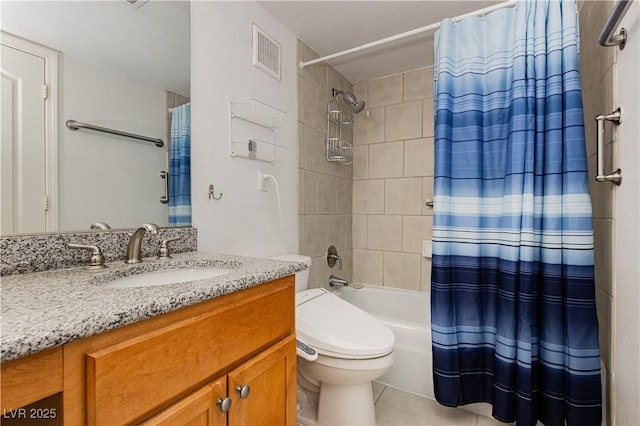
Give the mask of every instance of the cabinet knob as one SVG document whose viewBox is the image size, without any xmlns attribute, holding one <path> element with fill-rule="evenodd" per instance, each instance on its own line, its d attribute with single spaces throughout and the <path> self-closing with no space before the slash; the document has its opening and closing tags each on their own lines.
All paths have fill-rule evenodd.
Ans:
<svg viewBox="0 0 640 426">
<path fill-rule="evenodd" d="M 227 397 L 223 398 L 221 397 L 217 399 L 216 404 L 220 409 L 223 413 L 224 413 L 228 412 L 231 406 L 232 402 L 231 398 Z"/>
<path fill-rule="evenodd" d="M 236 388 L 236 392 L 239 394 L 241 399 L 245 399 L 249 396 L 250 392 L 250 386 L 248 385 L 243 385 L 245 386 L 239 385 Z"/>
</svg>

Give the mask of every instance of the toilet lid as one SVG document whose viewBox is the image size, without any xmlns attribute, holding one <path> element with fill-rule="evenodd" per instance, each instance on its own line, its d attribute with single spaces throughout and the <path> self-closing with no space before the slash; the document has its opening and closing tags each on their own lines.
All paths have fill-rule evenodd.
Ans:
<svg viewBox="0 0 640 426">
<path fill-rule="evenodd" d="M 392 332 L 383 324 L 371 315 L 322 288 L 302 291 L 296 294 L 296 332 L 300 340 L 316 348 L 320 354 L 338 358 L 353 359 L 364 359 L 385 356 L 393 350 L 395 342 L 395 338 Z"/>
</svg>

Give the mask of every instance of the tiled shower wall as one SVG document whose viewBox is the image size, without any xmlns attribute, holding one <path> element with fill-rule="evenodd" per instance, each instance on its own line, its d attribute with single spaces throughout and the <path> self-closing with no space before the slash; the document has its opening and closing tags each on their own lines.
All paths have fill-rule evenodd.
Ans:
<svg viewBox="0 0 640 426">
<path fill-rule="evenodd" d="M 415 290 L 429 291 L 431 262 L 422 256 L 422 240 L 431 240 L 432 210 L 424 205 L 424 200 L 433 198 L 433 67 L 428 67 L 368 81 L 354 85 L 354 92 L 359 99 L 367 101 L 367 110 L 354 124 L 353 213 L 353 281 L 357 282 Z"/>
<path fill-rule="evenodd" d="M 592 198 L 595 248 L 595 266 L 596 298 L 599 326 L 601 357 L 606 369 L 607 392 L 607 418 L 604 424 L 612 426 L 613 406 L 613 348 L 612 344 L 614 332 L 612 307 L 614 306 L 614 266 L 615 194 L 615 185 L 609 182 L 598 183 L 593 178 L 596 174 L 596 125 L 594 119 L 596 115 L 612 112 L 615 108 L 614 104 L 615 94 L 614 83 L 617 48 L 599 46 L 596 40 L 615 3 L 611 1 L 580 1 L 579 6 L 579 21 L 581 34 L 580 47 L 580 66 L 583 95 L 586 140 L 588 160 L 590 193 Z M 617 150 L 613 133 L 615 125 L 607 125 L 605 160 L 605 173 L 615 169 Z"/>
<path fill-rule="evenodd" d="M 312 257 L 313 263 L 310 273 L 310 287 L 327 287 L 329 275 L 334 274 L 350 281 L 352 277 L 352 234 L 351 230 L 352 186 L 352 165 L 345 166 L 327 162 L 325 157 L 326 111 L 332 88 L 351 91 L 353 86 L 334 69 L 325 63 L 319 63 L 298 71 L 298 153 L 299 189 L 298 224 L 300 253 Z M 343 270 L 339 270 L 337 264 L 332 270 L 328 267 L 326 259 L 327 247 L 334 244 L 343 260 Z M 300 62 L 314 59 L 319 56 L 298 39 L 297 57 Z M 343 132 L 344 139 L 351 143 L 352 137 L 352 129 Z"/>
</svg>

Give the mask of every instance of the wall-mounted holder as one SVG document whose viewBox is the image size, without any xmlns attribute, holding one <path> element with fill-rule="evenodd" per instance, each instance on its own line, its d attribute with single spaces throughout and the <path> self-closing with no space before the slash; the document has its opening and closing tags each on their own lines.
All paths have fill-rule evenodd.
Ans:
<svg viewBox="0 0 640 426">
<path fill-rule="evenodd" d="M 274 163 L 276 152 L 285 150 L 286 147 L 275 144 L 275 134 L 277 130 L 277 121 L 286 115 L 283 111 L 252 98 L 248 98 L 231 102 L 230 122 L 230 156 L 245 158 L 253 160 Z"/>
<path fill-rule="evenodd" d="M 610 121 L 617 125 L 621 124 L 622 110 L 618 108 L 610 114 L 603 115 L 603 114 L 596 116 L 597 130 L 597 174 L 594 179 L 599 182 L 610 181 L 620 186 L 622 179 L 622 172 L 620 168 L 610 174 L 606 175 L 604 173 L 604 163 L 605 127 L 604 125 L 605 121 Z"/>
</svg>

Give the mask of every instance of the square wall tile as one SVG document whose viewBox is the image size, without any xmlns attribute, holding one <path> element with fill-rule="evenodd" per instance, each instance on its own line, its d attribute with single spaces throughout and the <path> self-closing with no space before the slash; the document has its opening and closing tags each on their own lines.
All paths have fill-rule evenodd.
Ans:
<svg viewBox="0 0 640 426">
<path fill-rule="evenodd" d="M 353 249 L 366 249 L 368 245 L 368 215 L 352 215 L 352 233 Z"/>
<path fill-rule="evenodd" d="M 303 191 L 304 203 L 304 214 L 316 214 L 317 210 L 317 206 L 316 185 L 316 173 L 304 171 L 304 187 Z"/>
<path fill-rule="evenodd" d="M 303 123 L 309 126 L 316 127 L 316 88 L 312 82 L 307 79 L 303 79 L 302 84 L 303 93 L 302 118 Z"/>
<path fill-rule="evenodd" d="M 417 176 L 427 176 L 433 173 L 433 142 L 431 138 L 422 138 L 420 139 L 414 139 L 405 141 L 404 146 L 404 177 Z"/>
<path fill-rule="evenodd" d="M 401 103 L 403 95 L 403 74 L 398 74 L 368 81 L 368 103 L 371 108 L 388 105 Z"/>
<path fill-rule="evenodd" d="M 298 183 L 297 181 L 298 187 L 298 214 L 303 214 L 305 213 L 304 202 L 304 190 L 305 186 L 304 175 L 304 170 L 302 169 L 298 169 Z"/>
<path fill-rule="evenodd" d="M 317 195 L 317 214 L 336 214 L 336 204 L 337 182 L 335 177 L 322 174 L 318 174 L 316 177 Z"/>
<path fill-rule="evenodd" d="M 328 68 L 328 76 L 327 95 L 330 96 L 331 90 L 333 88 L 344 91 L 353 91 L 351 83 L 332 67 L 330 65 Z"/>
<path fill-rule="evenodd" d="M 433 86 L 434 82 L 433 73 L 433 67 L 424 68 L 415 70 L 404 73 L 404 99 L 403 97 L 404 102 L 420 99 L 429 98 L 433 98 Z"/>
<path fill-rule="evenodd" d="M 324 134 L 319 131 L 308 126 L 305 126 L 305 169 L 321 173 L 326 173 L 327 169 L 327 162 L 325 156 L 325 151 Z"/>
<path fill-rule="evenodd" d="M 305 132 L 304 125 L 300 122 L 298 122 L 297 144 L 298 168 L 305 168 Z"/>
<path fill-rule="evenodd" d="M 309 256 L 313 258 L 323 256 L 326 252 L 327 246 L 327 235 L 326 231 L 327 227 L 327 216 L 321 215 L 306 215 L 304 227 L 305 231 L 304 250 L 301 254 Z"/>
<path fill-rule="evenodd" d="M 612 342 L 613 338 L 612 332 L 613 326 L 613 319 L 612 315 L 613 303 L 613 298 L 600 289 L 596 287 L 596 307 L 599 326 L 599 337 L 600 353 L 602 361 L 609 369 L 612 366 L 613 352 Z"/>
<path fill-rule="evenodd" d="M 337 178 L 336 201 L 336 214 L 352 214 L 352 208 L 353 196 L 352 198 L 353 189 L 352 180 L 343 178 Z"/>
<path fill-rule="evenodd" d="M 372 215 L 368 217 L 368 248 L 375 250 L 398 251 L 402 251 L 402 217 L 389 215 Z"/>
<path fill-rule="evenodd" d="M 369 145 L 369 156 L 368 160 L 369 168 L 369 179 L 378 178 L 403 177 L 403 149 L 404 143 L 400 141 L 398 142 L 392 142 Z"/>
<path fill-rule="evenodd" d="M 418 100 L 401 104 L 386 106 L 385 111 L 386 116 L 385 123 L 385 141 L 389 141 L 413 139 L 422 137 L 423 114 L 422 109 L 423 102 Z"/>
<path fill-rule="evenodd" d="M 385 181 L 381 179 L 375 180 L 353 180 L 353 214 L 384 214 L 385 204 Z"/>
<path fill-rule="evenodd" d="M 433 207 L 428 207 L 424 204 L 427 199 L 433 201 L 434 193 L 434 177 L 424 177 L 422 183 L 422 215 L 428 215 L 433 216 Z"/>
<path fill-rule="evenodd" d="M 421 255 L 421 286 L 420 290 L 423 292 L 430 292 L 431 286 L 431 271 L 432 263 L 431 258 L 427 258 Z"/>
<path fill-rule="evenodd" d="M 414 215 L 420 215 L 422 212 L 422 178 L 400 178 L 396 179 L 385 179 L 385 214 Z"/>
<path fill-rule="evenodd" d="M 344 250 L 346 246 L 345 242 L 346 230 L 346 220 L 347 216 L 341 215 L 328 215 L 327 218 L 327 231 L 326 229 L 328 243 L 327 247 L 330 245 L 334 245 L 339 252 Z"/>
<path fill-rule="evenodd" d="M 384 286 L 419 291 L 421 286 L 420 271 L 421 267 L 420 260 L 421 256 L 419 254 L 407 253 L 384 252 Z"/>
<path fill-rule="evenodd" d="M 366 82 L 358 83 L 353 85 L 353 92 L 359 101 L 364 101 L 367 103 L 367 107 L 371 107 L 368 100 L 368 82 L 364 81 Z"/>
<path fill-rule="evenodd" d="M 326 259 L 326 255 L 318 257 L 312 260 L 314 266 L 315 272 L 315 288 L 323 288 L 330 289 L 329 284 L 328 286 L 329 277 L 332 273 L 332 269 L 328 267 Z"/>
<path fill-rule="evenodd" d="M 378 251 L 354 249 L 353 252 L 353 282 L 383 286 L 383 251 Z"/>
<path fill-rule="evenodd" d="M 402 251 L 407 252 L 422 253 L 423 245 L 423 240 L 432 240 L 432 234 L 433 220 L 432 216 L 403 216 L 403 236 Z"/>
<path fill-rule="evenodd" d="M 299 215 L 298 218 L 298 251 L 296 252 L 302 253 L 304 252 L 305 238 L 305 230 L 304 223 L 305 225 L 304 215 Z"/>
<path fill-rule="evenodd" d="M 379 108 L 372 108 L 368 109 L 368 115 L 361 113 L 354 118 L 353 133 L 354 145 L 361 145 L 380 142 L 384 142 L 385 138 L 385 110 L 383 106 Z"/>
<path fill-rule="evenodd" d="M 434 123 L 434 99 L 428 98 L 423 101 L 423 128 L 422 137 L 433 137 L 434 135 L 435 124 Z"/>
<path fill-rule="evenodd" d="M 613 297 L 614 265 L 614 222 L 612 219 L 593 219 L 594 239 L 595 278 L 596 285 L 605 292 Z"/>
<path fill-rule="evenodd" d="M 355 146 L 353 149 L 353 179 L 368 179 L 368 158 L 369 148 L 367 144 L 363 146 Z"/>
</svg>

